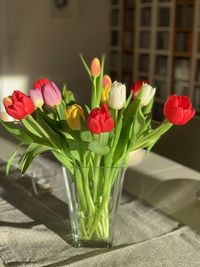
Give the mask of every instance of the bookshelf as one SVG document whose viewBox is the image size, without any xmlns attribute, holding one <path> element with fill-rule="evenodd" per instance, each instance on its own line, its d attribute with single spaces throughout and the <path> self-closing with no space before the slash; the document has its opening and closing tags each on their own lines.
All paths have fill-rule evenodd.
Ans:
<svg viewBox="0 0 200 267">
<path fill-rule="evenodd" d="M 113 42 L 110 48 L 110 57 L 115 52 L 114 56 L 115 60 L 110 60 L 114 63 L 116 70 L 113 77 L 113 67 L 111 64 L 110 73 L 112 77 L 126 83 L 129 89 L 133 82 L 139 79 L 144 79 L 157 88 L 157 91 L 154 108 L 154 115 L 155 119 L 160 121 L 162 118 L 163 105 L 169 95 L 173 93 L 190 96 L 196 109 L 200 112 L 200 1 L 196 0 L 137 0 L 111 0 L 111 10 L 117 8 L 118 13 L 118 17 L 117 21 L 118 39 L 117 45 Z"/>
</svg>

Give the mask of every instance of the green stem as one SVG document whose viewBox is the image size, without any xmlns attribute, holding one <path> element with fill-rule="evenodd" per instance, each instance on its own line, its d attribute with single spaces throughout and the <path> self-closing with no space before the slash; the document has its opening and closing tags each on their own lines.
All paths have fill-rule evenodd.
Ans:
<svg viewBox="0 0 200 267">
<path fill-rule="evenodd" d="M 78 193 L 79 198 L 79 202 L 85 212 L 86 212 L 88 208 L 87 207 L 86 198 L 85 200 L 85 195 L 83 187 L 82 176 L 79 169 L 78 168 L 75 170 L 75 174 L 76 180 L 75 178 L 76 182 L 76 185 Z"/>
<path fill-rule="evenodd" d="M 118 120 L 118 111 L 119 110 L 115 109 L 115 128 L 116 128 Z"/>
<path fill-rule="evenodd" d="M 95 209 L 95 208 L 91 195 L 89 181 L 89 176 L 88 178 L 89 171 L 88 167 L 86 163 L 86 155 L 84 155 L 83 158 L 83 163 L 82 174 L 83 184 L 85 195 L 85 202 L 87 203 L 88 213 L 86 214 L 87 216 L 87 225 L 86 229 L 88 229 L 90 228 L 92 224 L 94 219 L 93 220 Z M 86 219 L 85 222 L 86 224 Z"/>
<path fill-rule="evenodd" d="M 96 210 L 95 217 L 93 224 L 89 231 L 89 238 L 91 237 L 98 224 L 100 219 L 101 219 L 102 213 L 105 208 L 105 206 L 109 200 L 110 190 L 110 176 L 109 178 L 110 172 L 110 168 L 105 168 L 104 171 L 105 181 L 104 179 L 103 193 L 102 202 L 99 208 Z"/>
<path fill-rule="evenodd" d="M 149 142 L 150 144 L 151 139 L 153 140 L 159 137 L 165 133 L 167 131 L 174 125 L 172 124 L 166 120 L 164 120 L 164 121 L 159 127 L 155 129 L 140 140 L 139 142 L 134 145 L 130 146 L 129 151 L 136 150 L 143 147 L 148 146 Z"/>
<path fill-rule="evenodd" d="M 83 238 L 84 236 L 87 240 L 88 238 L 88 236 L 85 226 L 84 218 L 80 217 L 80 225 L 82 230 L 81 234 Z"/>
<path fill-rule="evenodd" d="M 85 164 L 85 158 L 84 160 L 83 171 L 83 176 L 84 180 L 83 182 L 85 190 L 85 194 L 87 203 L 88 204 L 88 208 L 91 214 L 95 209 L 95 207 L 91 196 L 89 183 L 88 170 L 88 169 Z"/>
<path fill-rule="evenodd" d="M 96 88 L 97 90 L 96 85 L 96 77 L 94 77 L 93 82 L 92 91 L 91 98 L 92 96 L 91 103 L 91 107 L 92 109 L 98 106 L 97 101 L 97 92 Z"/>
<path fill-rule="evenodd" d="M 94 179 L 93 183 L 94 181 L 93 188 L 93 200 L 95 204 L 97 200 L 98 182 L 99 184 L 99 174 L 100 170 L 99 167 L 101 159 L 101 156 L 97 154 L 96 156 L 95 154 L 94 165 Z"/>
<path fill-rule="evenodd" d="M 105 208 L 105 219 L 104 217 L 105 223 L 105 238 L 108 238 L 109 234 L 109 210 L 108 209 L 109 203 L 110 202 L 106 203 Z"/>
</svg>

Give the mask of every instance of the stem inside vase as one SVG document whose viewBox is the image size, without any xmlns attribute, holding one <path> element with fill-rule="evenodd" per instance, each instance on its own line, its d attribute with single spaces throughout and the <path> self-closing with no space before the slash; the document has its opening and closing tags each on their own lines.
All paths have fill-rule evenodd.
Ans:
<svg viewBox="0 0 200 267">
<path fill-rule="evenodd" d="M 124 167 L 96 167 L 78 168 L 76 167 L 72 173 L 67 169 L 63 168 L 65 182 L 68 201 L 70 218 L 72 230 L 72 237 L 76 246 L 109 247 L 112 245 L 113 239 L 113 234 L 114 222 L 116 215 L 118 205 L 123 183 L 123 179 L 125 170 Z"/>
</svg>

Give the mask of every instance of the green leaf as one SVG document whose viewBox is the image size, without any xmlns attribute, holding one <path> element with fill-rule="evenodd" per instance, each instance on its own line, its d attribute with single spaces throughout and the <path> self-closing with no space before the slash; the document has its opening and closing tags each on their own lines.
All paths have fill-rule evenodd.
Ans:
<svg viewBox="0 0 200 267">
<path fill-rule="evenodd" d="M 97 79 L 97 95 L 98 105 L 100 104 L 101 100 L 102 93 L 103 87 L 103 79 L 104 69 L 105 59 L 105 55 L 102 55 L 101 66 L 101 70 L 100 75 Z"/>
<path fill-rule="evenodd" d="M 124 117 L 126 117 L 126 120 L 124 122 L 123 128 L 131 124 L 133 120 L 133 117 L 139 108 L 141 108 L 141 102 L 143 93 L 145 88 L 143 87 L 142 87 L 137 96 L 134 100 L 133 102 L 132 100 L 126 109 L 124 113 Z"/>
<path fill-rule="evenodd" d="M 75 160 L 79 161 L 81 160 L 79 152 L 81 148 L 81 143 L 77 142 L 73 140 L 68 140 L 69 149 L 70 153 Z"/>
<path fill-rule="evenodd" d="M 96 154 L 107 155 L 105 154 L 109 153 L 110 149 L 109 146 L 102 145 L 99 141 L 91 141 L 93 142 L 89 143 L 88 148 L 90 151 L 95 153 Z"/>
<path fill-rule="evenodd" d="M 15 150 L 8 159 L 7 161 L 6 168 L 6 175 L 8 175 L 10 170 L 10 168 L 14 159 L 18 152 L 19 151 Z"/>
<path fill-rule="evenodd" d="M 154 139 L 150 140 L 149 144 L 147 148 L 147 152 L 150 152 L 153 147 L 157 142 L 160 138 L 160 136 Z"/>
<path fill-rule="evenodd" d="M 41 116 L 37 116 L 36 118 L 37 122 L 40 127 L 40 129 L 41 127 L 46 134 L 47 132 L 49 142 L 54 146 L 58 148 L 60 147 L 61 141 L 60 136 L 57 134 L 58 133 L 53 130 L 55 129 L 56 131 L 56 127 L 51 127 L 51 125 L 44 120 Z"/>
<path fill-rule="evenodd" d="M 65 118 L 65 113 L 66 105 L 64 101 L 62 100 L 60 104 L 60 105 L 57 106 L 57 112 L 59 116 L 59 119 L 64 120 Z"/>
<path fill-rule="evenodd" d="M 116 166 L 120 164 L 118 163 L 125 161 L 125 158 L 126 160 L 128 150 L 127 149 L 127 145 L 126 143 L 122 151 L 123 152 L 119 155 L 118 159 L 114 162 L 114 166 L 115 164 Z"/>
<path fill-rule="evenodd" d="M 1 119 L 0 122 L 6 130 L 10 133 L 16 138 L 22 142 L 26 144 L 30 144 L 33 140 L 29 133 L 19 125 L 17 125 L 12 122 L 3 122 Z"/>
<path fill-rule="evenodd" d="M 137 139 L 147 127 L 146 124 L 147 124 L 143 113 L 142 112 L 141 107 L 139 107 L 137 115 L 137 119 L 139 126 L 139 128 L 137 132 Z"/>
<path fill-rule="evenodd" d="M 26 129 L 35 135 L 39 137 L 43 137 L 44 136 L 41 132 L 35 125 L 36 124 L 32 124 L 34 123 L 28 119 L 28 117 L 26 117 L 26 118 L 21 120 L 22 124 L 24 125 Z"/>
<path fill-rule="evenodd" d="M 125 110 L 127 108 L 132 98 L 133 94 L 132 91 L 129 95 L 129 97 L 128 97 L 124 106 Z"/>
<path fill-rule="evenodd" d="M 64 166 L 71 170 L 73 170 L 73 166 L 72 161 L 69 157 L 65 155 L 61 152 L 52 150 L 51 152 L 56 159 Z"/>
<path fill-rule="evenodd" d="M 93 82 L 92 76 L 90 70 L 90 69 L 86 63 L 81 53 L 80 56 L 80 57 L 83 64 L 90 78 L 91 82 Z"/>
<path fill-rule="evenodd" d="M 31 143 L 26 151 L 25 151 L 23 156 L 20 161 L 20 165 L 21 173 L 24 174 L 27 170 L 31 164 L 34 158 L 40 154 L 48 150 L 50 150 L 49 147 L 40 145 L 33 143 L 32 144 Z"/>
<path fill-rule="evenodd" d="M 154 98 L 152 98 L 148 105 L 143 108 L 143 112 L 145 115 L 151 113 L 154 101 Z"/>
<path fill-rule="evenodd" d="M 62 98 L 65 105 L 65 106 L 68 105 L 73 105 L 71 104 L 75 103 L 75 98 L 72 92 L 72 91 L 67 88 L 66 84 L 65 84 L 62 91 Z"/>
<path fill-rule="evenodd" d="M 93 137 L 90 131 L 84 131 L 82 132 L 81 132 L 80 136 L 82 141 L 85 142 L 92 142 L 93 138 Z"/>
<path fill-rule="evenodd" d="M 12 123 L 14 122 L 4 122 L 0 120 L 0 121 L 5 129 L 10 133 L 17 139 L 21 141 L 21 142 L 25 144 L 36 143 L 49 146 L 48 145 L 52 147 L 48 140 L 48 142 L 46 141 L 42 138 L 37 135 L 35 135 L 31 132 L 25 128 L 21 125 Z"/>
<path fill-rule="evenodd" d="M 84 104 L 86 105 L 84 105 L 88 113 L 88 115 L 91 111 L 91 110 L 88 105 Z"/>
</svg>

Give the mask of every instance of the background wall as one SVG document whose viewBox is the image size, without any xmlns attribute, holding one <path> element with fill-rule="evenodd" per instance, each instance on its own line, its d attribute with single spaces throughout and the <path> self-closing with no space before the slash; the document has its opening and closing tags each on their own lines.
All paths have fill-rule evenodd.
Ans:
<svg viewBox="0 0 200 267">
<path fill-rule="evenodd" d="M 53 8 L 54 0 L 19 0 L 15 1 L 11 0 L 0 0 L 0 3 L 5 10 L 5 14 L 4 37 L 4 45 L 0 43 L 1 52 L 4 56 L 3 83 L 1 90 L 1 95 L 8 95 L 14 89 L 21 89 L 25 91 L 30 88 L 34 80 L 42 76 L 47 76 L 60 85 L 67 81 L 68 87 L 74 91 L 79 101 L 83 102 L 89 100 L 90 88 L 89 81 L 79 57 L 79 52 L 83 53 L 84 57 L 88 62 L 95 56 L 99 56 L 103 53 L 108 54 L 109 42 L 109 12 L 107 0 L 100 1 L 86 0 L 68 0 L 68 6 L 62 13 Z"/>
</svg>

